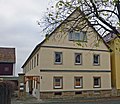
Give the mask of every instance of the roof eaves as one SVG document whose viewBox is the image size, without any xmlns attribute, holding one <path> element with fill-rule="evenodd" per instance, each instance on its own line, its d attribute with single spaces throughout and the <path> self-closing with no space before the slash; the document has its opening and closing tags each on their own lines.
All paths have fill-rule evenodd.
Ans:
<svg viewBox="0 0 120 104">
<path fill-rule="evenodd" d="M 30 59 L 38 47 L 40 47 L 43 43 L 44 45 L 45 40 L 46 42 L 46 37 L 41 43 L 36 46 L 28 58 L 22 66 L 21 68 L 23 68 L 27 63 Z M 75 9 L 68 17 L 55 28 L 47 37 L 48 38 L 50 38 L 53 33 L 59 28 L 61 27 L 61 26 L 64 22 L 66 20 L 78 9 Z"/>
<path fill-rule="evenodd" d="M 96 30 L 92 25 L 88 19 L 86 18 L 84 13 L 79 9 L 79 12 L 82 13 L 82 14 L 85 18 L 88 23 L 88 24 L 92 29 L 93 27 L 93 29 L 98 35 L 102 40 L 104 44 L 105 44 L 108 49 L 110 49 L 110 48 L 107 44 L 102 37 Z"/>
<path fill-rule="evenodd" d="M 41 43 L 37 45 L 31 53 L 30 55 L 24 63 L 21 68 L 25 68 L 24 67 L 31 58 L 39 49 L 41 45 Z"/>
<path fill-rule="evenodd" d="M 48 38 L 50 38 L 53 33 L 59 28 L 60 28 L 63 23 L 73 14 L 77 11 L 80 11 L 78 12 L 83 13 L 81 14 L 85 17 L 85 15 L 80 9 L 76 8 L 67 18 L 54 29 L 47 37 Z M 22 68 L 25 66 L 32 56 L 36 51 L 36 50 L 40 48 L 43 43 L 44 45 L 45 40 L 46 42 L 46 37 L 41 43 L 36 46 L 28 58 L 22 66 Z M 94 30 L 103 41 L 105 45 L 106 45 L 109 50 L 110 48 L 105 42 L 102 37 L 95 29 L 91 24 L 89 20 L 86 18 L 85 19 L 87 20 L 89 26 L 93 28 Z"/>
</svg>

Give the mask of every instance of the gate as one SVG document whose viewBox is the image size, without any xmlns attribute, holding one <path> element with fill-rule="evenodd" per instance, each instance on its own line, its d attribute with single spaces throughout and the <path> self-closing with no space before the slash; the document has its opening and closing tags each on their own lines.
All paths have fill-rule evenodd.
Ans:
<svg viewBox="0 0 120 104">
<path fill-rule="evenodd" d="M 11 95 L 10 84 L 4 82 L 0 82 L 0 104 L 11 104 Z"/>
</svg>

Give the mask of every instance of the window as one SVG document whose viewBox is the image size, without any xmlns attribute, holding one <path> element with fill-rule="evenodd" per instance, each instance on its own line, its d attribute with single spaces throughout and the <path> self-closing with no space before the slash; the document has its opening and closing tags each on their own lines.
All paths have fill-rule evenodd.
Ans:
<svg viewBox="0 0 120 104">
<path fill-rule="evenodd" d="M 93 65 L 100 65 L 100 55 L 96 54 L 94 54 L 93 57 Z"/>
<path fill-rule="evenodd" d="M 62 92 L 55 92 L 54 95 L 62 95 Z"/>
<path fill-rule="evenodd" d="M 39 59 L 39 54 L 37 54 L 37 65 L 38 67 Z"/>
<path fill-rule="evenodd" d="M 36 67 L 36 55 L 34 58 L 34 67 Z"/>
<path fill-rule="evenodd" d="M 33 58 L 32 60 L 32 70 L 33 68 Z"/>
<path fill-rule="evenodd" d="M 62 64 L 62 52 L 55 52 L 55 64 Z"/>
<path fill-rule="evenodd" d="M 31 60 L 30 62 L 30 71 L 31 69 Z"/>
<path fill-rule="evenodd" d="M 100 91 L 94 91 L 94 94 L 100 94 Z"/>
<path fill-rule="evenodd" d="M 75 53 L 75 64 L 82 64 L 82 54 L 80 53 Z"/>
<path fill-rule="evenodd" d="M 83 78 L 81 77 L 75 77 L 74 79 L 75 83 L 74 81 L 74 87 L 77 88 L 82 88 L 83 86 Z"/>
<path fill-rule="evenodd" d="M 28 70 L 30 70 L 30 63 L 28 63 Z"/>
<path fill-rule="evenodd" d="M 82 94 L 82 91 L 76 91 L 75 94 L 77 95 L 78 94 Z"/>
<path fill-rule="evenodd" d="M 93 85 L 94 83 L 94 88 L 100 88 L 101 86 L 101 78 L 99 77 L 95 77 L 93 78 L 94 80 Z"/>
<path fill-rule="evenodd" d="M 63 85 L 63 78 L 61 77 L 54 77 L 54 89 L 62 89 Z"/>
<path fill-rule="evenodd" d="M 72 31 L 74 32 L 69 32 L 68 36 L 69 34 L 69 40 L 74 41 L 81 41 L 86 42 L 87 40 L 87 36 L 85 31 Z"/>
</svg>

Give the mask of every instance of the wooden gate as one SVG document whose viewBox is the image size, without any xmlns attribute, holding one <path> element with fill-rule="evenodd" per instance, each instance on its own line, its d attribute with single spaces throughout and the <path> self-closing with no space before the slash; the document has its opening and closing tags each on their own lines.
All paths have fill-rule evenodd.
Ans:
<svg viewBox="0 0 120 104">
<path fill-rule="evenodd" d="M 11 104 L 11 95 L 10 84 L 4 82 L 0 82 L 0 104 Z"/>
</svg>

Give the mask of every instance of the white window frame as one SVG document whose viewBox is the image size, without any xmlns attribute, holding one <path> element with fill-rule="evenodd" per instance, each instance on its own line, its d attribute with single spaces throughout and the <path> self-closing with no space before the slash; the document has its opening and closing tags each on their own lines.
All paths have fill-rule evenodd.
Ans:
<svg viewBox="0 0 120 104">
<path fill-rule="evenodd" d="M 83 77 L 79 76 L 81 77 L 75 76 L 74 79 L 74 88 L 82 88 L 83 86 Z M 81 84 L 78 86 L 76 86 L 76 81 L 77 83 L 76 79 L 79 79 L 81 81 L 79 83 Z"/>
<path fill-rule="evenodd" d="M 59 77 L 55 76 L 53 79 L 53 88 L 56 89 L 62 89 L 63 87 L 63 77 Z M 56 81 L 55 83 L 56 79 L 59 79 L 60 80 L 59 85 L 60 83 L 60 86 L 56 86 Z"/>
<path fill-rule="evenodd" d="M 62 52 L 55 52 L 54 55 L 54 63 L 57 64 L 62 64 L 62 59 L 63 55 Z M 60 56 L 60 62 L 57 62 L 56 59 L 56 54 L 59 54 Z"/>
<path fill-rule="evenodd" d="M 100 64 L 100 54 L 93 54 L 93 65 L 95 66 L 99 66 Z M 97 58 L 98 63 L 95 63 L 95 56 L 98 56 L 98 60 Z"/>
<path fill-rule="evenodd" d="M 75 53 L 75 65 L 81 65 L 82 63 L 82 53 Z M 79 64 L 77 61 L 76 63 L 76 58 L 78 54 L 80 58 L 79 60 L 80 60 Z"/>
<path fill-rule="evenodd" d="M 101 77 L 93 77 L 93 87 L 96 88 L 100 88 L 101 86 Z M 95 85 L 95 78 L 98 79 L 98 85 Z"/>
</svg>

